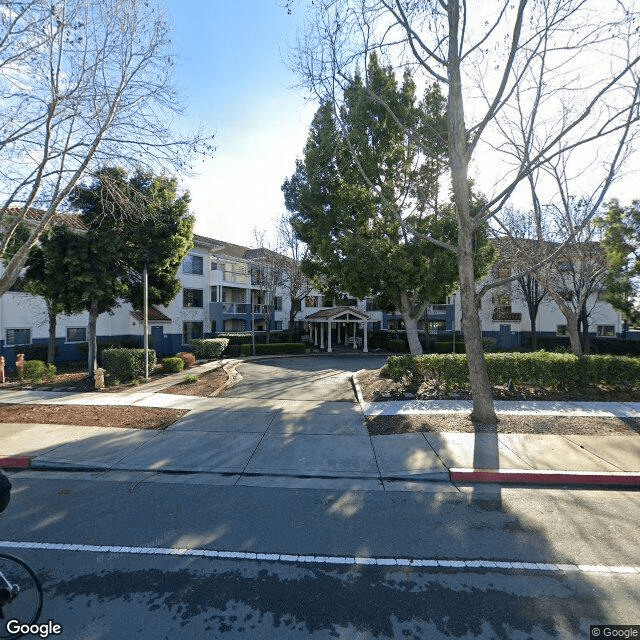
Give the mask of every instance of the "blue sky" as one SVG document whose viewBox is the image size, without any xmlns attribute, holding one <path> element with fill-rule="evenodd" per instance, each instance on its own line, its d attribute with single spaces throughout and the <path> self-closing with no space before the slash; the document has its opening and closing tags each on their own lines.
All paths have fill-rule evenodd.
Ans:
<svg viewBox="0 0 640 640">
<path fill-rule="evenodd" d="M 288 15 L 280 0 L 165 0 L 174 28 L 174 47 L 181 59 L 178 65 L 177 78 L 188 108 L 187 126 L 201 125 L 215 133 L 216 151 L 211 159 L 199 165 L 197 178 L 184 180 L 184 185 L 191 193 L 197 233 L 239 244 L 252 245 L 254 227 L 271 231 L 284 208 L 280 185 L 294 170 L 296 157 L 301 156 L 308 129 L 316 106 L 305 101 L 301 90 L 291 89 L 297 80 L 282 61 L 287 55 L 287 43 L 293 43 L 300 14 Z"/>
</svg>

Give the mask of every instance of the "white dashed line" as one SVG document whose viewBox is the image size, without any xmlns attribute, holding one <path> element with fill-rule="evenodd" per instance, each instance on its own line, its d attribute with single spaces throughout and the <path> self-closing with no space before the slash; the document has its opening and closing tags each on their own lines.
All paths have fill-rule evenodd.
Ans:
<svg viewBox="0 0 640 640">
<path fill-rule="evenodd" d="M 617 566 L 578 564 L 564 564 L 477 559 L 470 560 L 450 559 L 408 558 L 332 556 L 314 556 L 289 554 L 178 548 L 117 546 L 113 545 L 86 545 L 82 544 L 0 541 L 0 548 L 123 554 L 188 556 L 251 561 L 274 561 L 290 563 L 312 563 L 330 565 L 363 565 L 387 567 L 437 568 L 461 570 L 468 569 L 496 569 L 522 571 L 548 571 L 566 573 L 574 572 L 614 574 L 631 574 L 640 575 L 640 566 Z"/>
</svg>

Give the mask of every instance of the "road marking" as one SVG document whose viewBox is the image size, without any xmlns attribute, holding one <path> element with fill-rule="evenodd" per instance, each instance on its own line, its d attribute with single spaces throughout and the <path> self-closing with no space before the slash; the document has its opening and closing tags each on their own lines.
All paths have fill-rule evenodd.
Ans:
<svg viewBox="0 0 640 640">
<path fill-rule="evenodd" d="M 61 543 L 0 541 L 0 547 L 16 549 L 145 555 L 165 555 L 188 556 L 257 561 L 274 561 L 290 563 L 310 563 L 330 565 L 369 565 L 385 567 L 394 566 L 429 568 L 443 568 L 459 570 L 470 569 L 494 569 L 526 571 L 601 573 L 610 574 L 631 574 L 640 575 L 640 566 L 618 566 L 575 564 L 565 564 L 476 559 L 469 560 L 453 559 L 435 559 L 406 558 L 308 555 L 200 549 L 149 547 L 110 545 L 93 545 Z"/>
</svg>

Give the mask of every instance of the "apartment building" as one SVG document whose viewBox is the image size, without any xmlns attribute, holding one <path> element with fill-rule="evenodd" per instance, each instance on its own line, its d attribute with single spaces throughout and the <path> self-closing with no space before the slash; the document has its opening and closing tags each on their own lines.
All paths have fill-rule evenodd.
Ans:
<svg viewBox="0 0 640 640">
<path fill-rule="evenodd" d="M 186 349 L 191 339 L 212 336 L 221 332 L 245 332 L 254 327 L 256 331 L 288 329 L 290 300 L 282 286 L 271 291 L 259 276 L 264 264 L 264 251 L 196 235 L 193 248 L 183 262 L 178 276 L 182 283 L 181 292 L 169 306 L 151 307 L 149 311 L 150 332 L 153 346 L 160 357 Z M 357 300 L 347 297 L 332 299 L 312 290 L 297 305 L 295 316 L 296 328 L 301 329 L 312 343 L 331 351 L 338 347 L 367 349 L 367 334 L 377 329 L 403 331 L 402 316 L 378 309 L 374 299 Z M 0 297 L 0 352 L 11 365 L 20 346 L 48 343 L 48 320 L 44 301 L 16 288 Z M 515 295 L 513 286 L 487 293 L 482 300 L 480 314 L 484 335 L 496 339 L 498 348 L 518 347 L 530 330 L 526 303 Z M 125 303 L 111 314 L 102 314 L 98 320 L 97 331 L 99 339 L 143 339 L 142 313 Z M 430 305 L 419 322 L 419 329 L 435 335 L 461 331 L 461 310 L 459 293 Z M 86 341 L 87 313 L 71 316 L 59 315 L 56 336 L 58 360 L 76 360 L 82 357 L 78 346 Z M 625 330 L 620 314 L 606 302 L 596 298 L 590 301 L 590 325 L 593 335 L 622 336 Z M 541 304 L 536 326 L 540 335 L 566 335 L 566 321 L 553 302 Z"/>
</svg>

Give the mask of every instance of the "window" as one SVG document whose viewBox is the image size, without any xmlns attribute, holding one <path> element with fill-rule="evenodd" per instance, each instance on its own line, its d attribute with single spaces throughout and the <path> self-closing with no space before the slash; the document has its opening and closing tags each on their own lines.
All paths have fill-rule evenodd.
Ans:
<svg viewBox="0 0 640 640">
<path fill-rule="evenodd" d="M 203 289 L 186 289 L 186 287 L 183 291 L 183 307 L 203 307 Z"/>
<path fill-rule="evenodd" d="M 433 320 L 428 322 L 428 328 L 429 332 L 446 331 L 446 321 L 438 320 Z"/>
<path fill-rule="evenodd" d="M 212 286 L 210 289 L 211 302 L 214 303 L 218 301 L 217 298 L 217 288 L 216 286 Z"/>
<path fill-rule="evenodd" d="M 274 310 L 278 311 L 282 311 L 282 297 L 280 296 L 275 296 L 274 299 Z"/>
<path fill-rule="evenodd" d="M 316 296 L 307 296 L 305 299 L 305 307 L 310 308 L 318 307 L 319 306 L 318 301 L 318 297 Z"/>
<path fill-rule="evenodd" d="M 217 332 L 217 326 L 216 321 L 211 321 L 211 332 L 212 334 L 216 334 Z"/>
<path fill-rule="evenodd" d="M 274 323 L 274 327 L 273 327 L 275 331 L 281 331 L 282 329 L 282 321 L 275 321 Z"/>
<path fill-rule="evenodd" d="M 573 267 L 570 261 L 563 261 L 557 264 L 558 271 L 563 272 L 569 272 L 573 271 Z"/>
<path fill-rule="evenodd" d="M 223 274 L 224 281 L 238 283 L 249 284 L 249 279 L 247 273 L 247 266 L 245 263 L 233 262 L 222 262 Z"/>
<path fill-rule="evenodd" d="M 190 255 L 185 258 L 183 265 L 183 272 L 190 274 L 203 275 L 203 257 L 194 255 Z"/>
<path fill-rule="evenodd" d="M 295 299 L 292 304 L 293 310 L 294 312 L 298 312 L 301 311 L 301 300 L 299 299 Z"/>
<path fill-rule="evenodd" d="M 211 270 L 217 270 L 218 268 L 218 264 L 216 260 L 214 259 L 212 259 L 211 262 Z"/>
<path fill-rule="evenodd" d="M 189 345 L 190 340 L 197 339 L 201 339 L 203 336 L 203 322 L 183 322 L 183 336 L 182 340 L 184 345 Z"/>
<path fill-rule="evenodd" d="M 78 328 L 66 328 L 66 342 L 86 342 L 86 327 L 82 327 Z"/>
<path fill-rule="evenodd" d="M 567 325 L 565 324 L 560 324 L 562 325 L 557 325 L 556 331 L 556 335 L 559 336 L 567 336 L 568 334 Z"/>
<path fill-rule="evenodd" d="M 24 328 L 20 329 L 6 329 L 6 345 L 16 345 L 31 344 L 31 328 Z"/>
<path fill-rule="evenodd" d="M 597 335 L 600 337 L 615 337 L 615 327 L 612 325 L 597 325 Z"/>
</svg>

